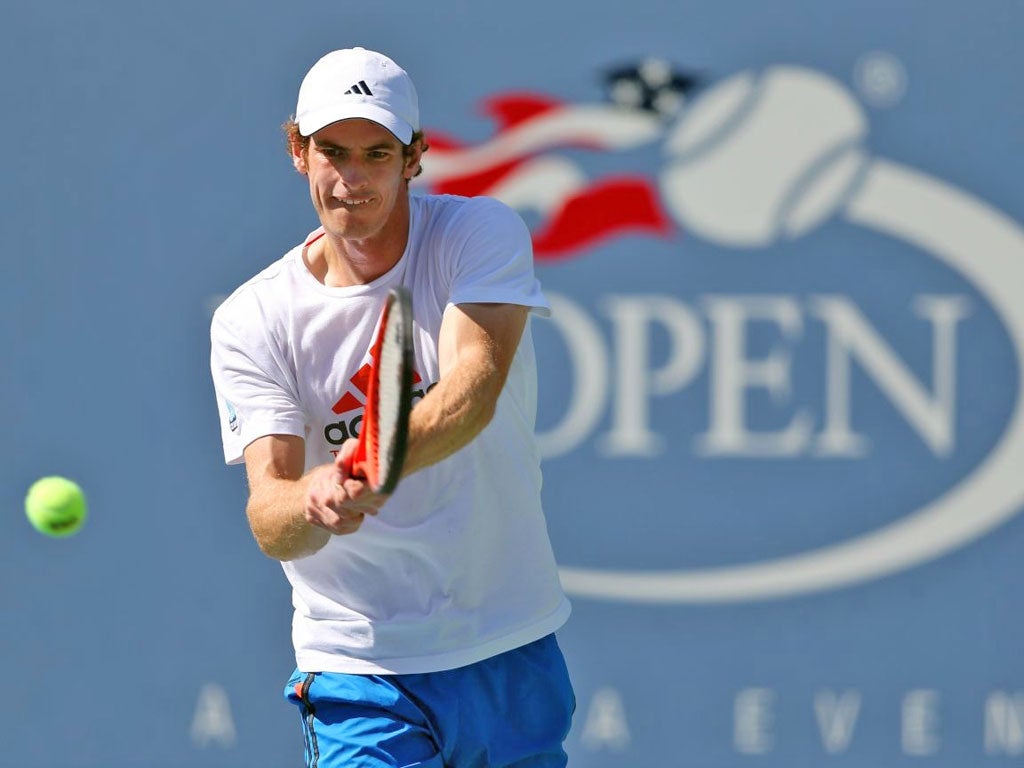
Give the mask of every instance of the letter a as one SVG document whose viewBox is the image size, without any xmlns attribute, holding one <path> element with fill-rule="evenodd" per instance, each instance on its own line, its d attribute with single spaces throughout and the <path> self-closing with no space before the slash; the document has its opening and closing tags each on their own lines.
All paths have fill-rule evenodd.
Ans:
<svg viewBox="0 0 1024 768">
<path fill-rule="evenodd" d="M 212 741 L 224 748 L 233 746 L 236 739 L 236 731 L 227 694 L 224 688 L 217 684 L 210 683 L 203 686 L 200 691 L 191 728 L 191 739 L 194 746 L 201 748 L 208 747 Z"/>
<path fill-rule="evenodd" d="M 581 738 L 582 745 L 594 751 L 609 748 L 616 750 L 624 749 L 630 743 L 630 734 L 626 720 L 625 711 L 620 695 L 614 688 L 602 688 L 595 692 L 591 701 Z"/>
</svg>

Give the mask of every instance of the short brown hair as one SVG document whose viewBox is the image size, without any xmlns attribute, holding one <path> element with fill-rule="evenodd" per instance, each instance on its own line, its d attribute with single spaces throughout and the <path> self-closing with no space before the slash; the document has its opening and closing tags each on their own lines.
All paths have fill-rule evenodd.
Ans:
<svg viewBox="0 0 1024 768">
<path fill-rule="evenodd" d="M 297 146 L 302 153 L 308 152 L 311 137 L 301 135 L 297 122 L 291 117 L 281 126 L 287 141 L 286 147 L 289 153 L 292 154 L 292 148 Z M 425 140 L 425 133 L 421 130 L 417 130 L 413 134 L 408 144 L 403 144 L 403 155 L 409 158 L 415 144 L 420 143 L 422 152 L 426 152 L 430 147 Z M 422 173 L 422 164 L 415 175 Z"/>
</svg>

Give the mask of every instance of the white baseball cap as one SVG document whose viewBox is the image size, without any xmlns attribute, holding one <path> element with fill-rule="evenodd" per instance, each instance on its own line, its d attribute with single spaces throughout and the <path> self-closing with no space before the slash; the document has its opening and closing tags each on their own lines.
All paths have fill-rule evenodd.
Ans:
<svg viewBox="0 0 1024 768">
<path fill-rule="evenodd" d="M 380 124 L 391 132 L 404 144 L 409 144 L 413 134 L 419 127 L 418 97 L 409 75 L 387 56 L 359 47 L 334 51 L 325 55 L 312 66 L 301 83 L 296 110 L 296 118 L 301 136 L 308 136 L 336 121 L 353 118 L 364 118 Z"/>
</svg>

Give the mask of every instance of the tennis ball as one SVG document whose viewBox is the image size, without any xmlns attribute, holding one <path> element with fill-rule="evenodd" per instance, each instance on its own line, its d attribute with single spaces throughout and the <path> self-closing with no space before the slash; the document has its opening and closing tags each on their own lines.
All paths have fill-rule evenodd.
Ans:
<svg viewBox="0 0 1024 768">
<path fill-rule="evenodd" d="M 666 140 L 667 167 L 660 179 L 663 196 L 670 211 L 688 230 L 711 242 L 734 247 L 761 247 L 804 234 L 841 208 L 868 158 L 860 146 L 868 131 L 867 119 L 857 102 L 841 83 L 812 70 L 782 65 L 759 73 L 748 71 L 732 76 L 699 98 L 682 116 Z"/>
<path fill-rule="evenodd" d="M 75 482 L 60 476 L 52 476 L 39 479 L 30 487 L 25 499 L 25 507 L 27 518 L 34 527 L 43 534 L 54 537 L 67 537 L 77 532 L 85 522 L 87 515 L 87 507 L 83 491 Z"/>
</svg>

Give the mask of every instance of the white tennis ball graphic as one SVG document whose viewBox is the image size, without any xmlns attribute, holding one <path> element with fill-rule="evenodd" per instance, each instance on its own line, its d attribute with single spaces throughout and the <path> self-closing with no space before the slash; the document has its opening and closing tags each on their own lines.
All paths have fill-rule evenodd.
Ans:
<svg viewBox="0 0 1024 768">
<path fill-rule="evenodd" d="M 671 130 L 664 148 L 669 160 L 660 180 L 665 203 L 684 228 L 709 241 L 735 247 L 766 246 L 783 237 L 793 238 L 808 231 L 843 205 L 867 158 L 860 146 L 868 126 L 859 105 L 842 85 L 824 75 L 808 69 L 779 66 L 760 73 L 744 72 L 727 79 L 694 102 Z"/>
</svg>

